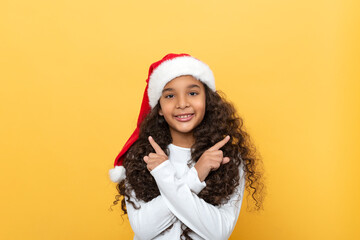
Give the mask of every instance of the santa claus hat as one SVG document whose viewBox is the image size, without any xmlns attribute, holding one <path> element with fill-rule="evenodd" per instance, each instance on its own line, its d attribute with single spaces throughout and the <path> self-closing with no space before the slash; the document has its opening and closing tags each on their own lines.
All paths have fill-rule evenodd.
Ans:
<svg viewBox="0 0 360 240">
<path fill-rule="evenodd" d="M 191 75 L 206 84 L 211 90 L 215 91 L 215 82 L 213 74 L 210 68 L 204 63 L 188 54 L 174 54 L 172 53 L 167 55 L 160 60 L 152 64 L 149 69 L 148 77 L 146 81 L 147 84 L 144 93 L 136 128 L 133 133 L 127 141 L 120 152 L 115 159 L 114 168 L 109 170 L 110 179 L 114 182 L 118 183 L 125 179 L 125 169 L 122 165 L 126 153 L 139 136 L 140 125 L 147 115 L 157 104 L 162 94 L 162 91 L 165 85 L 174 78 L 184 75 Z"/>
</svg>

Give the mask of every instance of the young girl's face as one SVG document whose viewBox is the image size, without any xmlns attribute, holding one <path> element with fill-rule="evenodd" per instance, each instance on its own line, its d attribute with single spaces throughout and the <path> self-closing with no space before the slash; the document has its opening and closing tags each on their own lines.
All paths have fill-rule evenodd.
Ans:
<svg viewBox="0 0 360 240">
<path fill-rule="evenodd" d="M 158 113 L 163 116 L 168 124 L 173 139 L 182 135 L 187 135 L 192 134 L 194 128 L 200 124 L 203 119 L 205 114 L 206 100 L 204 85 L 198 80 L 192 76 L 188 75 L 186 75 L 175 78 L 166 84 L 162 92 L 162 96 L 160 98 L 160 104 L 161 108 Z"/>
</svg>

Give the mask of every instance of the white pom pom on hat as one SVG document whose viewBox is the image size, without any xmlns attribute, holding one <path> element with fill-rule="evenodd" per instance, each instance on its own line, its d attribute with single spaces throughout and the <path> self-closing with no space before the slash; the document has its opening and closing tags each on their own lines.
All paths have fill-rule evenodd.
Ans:
<svg viewBox="0 0 360 240">
<path fill-rule="evenodd" d="M 169 53 L 160 60 L 150 65 L 147 81 L 147 84 L 144 92 L 136 129 L 127 141 L 120 152 L 115 159 L 114 164 L 114 168 L 110 169 L 109 173 L 111 181 L 118 183 L 125 179 L 126 175 L 125 169 L 122 165 L 127 151 L 138 138 L 139 134 L 140 125 L 147 115 L 156 105 L 161 96 L 163 88 L 168 82 L 177 77 L 184 75 L 191 75 L 205 84 L 213 91 L 216 91 L 214 75 L 208 65 L 186 53 L 179 54 Z"/>
</svg>

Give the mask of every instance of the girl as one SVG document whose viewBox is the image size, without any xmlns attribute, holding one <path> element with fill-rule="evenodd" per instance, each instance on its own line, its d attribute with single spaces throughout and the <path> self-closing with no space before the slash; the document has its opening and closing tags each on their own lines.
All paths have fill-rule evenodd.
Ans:
<svg viewBox="0 0 360 240">
<path fill-rule="evenodd" d="M 168 54 L 164 58 L 150 66 L 147 82 L 139 115 L 137 127 L 115 160 L 114 168 L 109 171 L 111 180 L 118 183 L 117 188 L 119 192 L 113 204 L 117 204 L 120 196 L 124 196 L 121 202 L 121 208 L 128 217 L 136 239 L 228 239 L 233 231 L 239 215 L 245 187 L 255 201 L 255 207 L 258 211 L 262 207 L 263 185 L 258 167 L 260 160 L 256 158 L 248 134 L 242 129 L 243 121 L 237 115 L 233 105 L 229 103 L 216 91 L 213 73 L 205 63 L 187 54 Z"/>
</svg>

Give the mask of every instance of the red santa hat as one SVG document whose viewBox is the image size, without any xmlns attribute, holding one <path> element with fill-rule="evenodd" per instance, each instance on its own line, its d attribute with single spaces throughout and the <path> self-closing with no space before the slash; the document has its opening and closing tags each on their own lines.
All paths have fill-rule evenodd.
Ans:
<svg viewBox="0 0 360 240">
<path fill-rule="evenodd" d="M 188 54 L 175 54 L 172 53 L 168 54 L 160 60 L 152 64 L 149 69 L 146 88 L 145 89 L 136 128 L 133 133 L 127 141 L 120 152 L 115 159 L 114 168 L 109 170 L 110 179 L 114 182 L 118 183 L 125 179 L 125 169 L 122 165 L 127 151 L 138 138 L 139 136 L 140 125 L 147 115 L 157 104 L 161 96 L 163 88 L 168 82 L 177 77 L 184 75 L 191 75 L 206 84 L 211 90 L 215 91 L 215 82 L 213 74 L 210 68 L 204 63 Z"/>
</svg>

